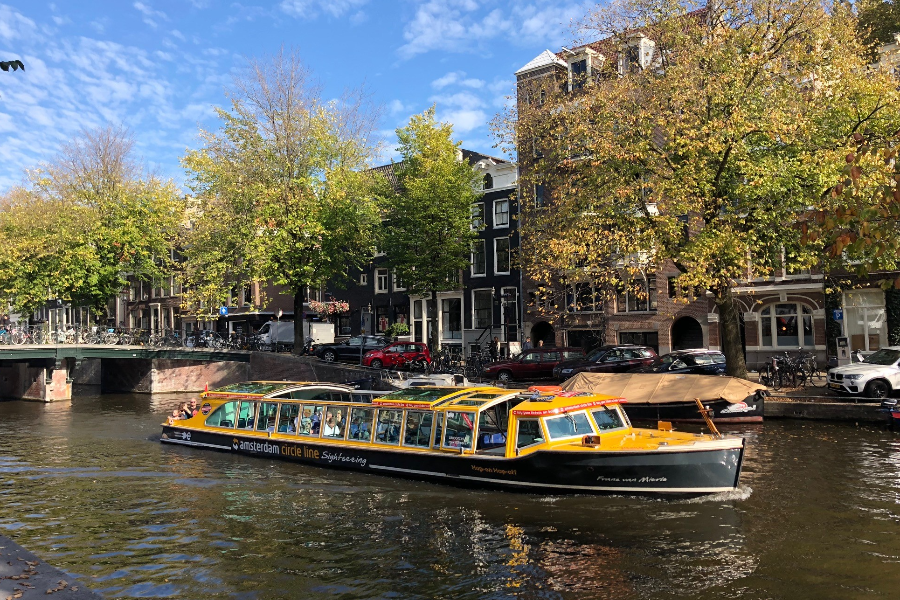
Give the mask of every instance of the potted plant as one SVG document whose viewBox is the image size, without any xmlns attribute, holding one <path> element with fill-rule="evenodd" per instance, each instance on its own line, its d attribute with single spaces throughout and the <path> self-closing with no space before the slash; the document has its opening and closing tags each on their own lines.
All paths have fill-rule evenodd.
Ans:
<svg viewBox="0 0 900 600">
<path fill-rule="evenodd" d="M 404 323 L 395 322 L 386 329 L 385 333 L 390 339 L 395 340 L 401 336 L 406 336 L 410 334 L 410 329 L 408 325 Z"/>
</svg>

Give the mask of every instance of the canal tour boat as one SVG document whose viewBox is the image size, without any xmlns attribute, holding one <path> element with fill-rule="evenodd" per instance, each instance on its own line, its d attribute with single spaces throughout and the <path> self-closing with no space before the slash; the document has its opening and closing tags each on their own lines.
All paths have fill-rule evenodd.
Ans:
<svg viewBox="0 0 900 600">
<path fill-rule="evenodd" d="M 492 387 L 464 388 L 431 386 L 401 390 L 354 402 L 352 395 L 359 390 L 345 390 L 338 384 L 306 383 L 284 384 L 256 382 L 203 393 L 201 411 L 189 419 L 170 418 L 162 427 L 161 442 L 346 469 L 475 487 L 549 493 L 605 493 L 695 495 L 733 490 L 738 485 L 744 450 L 743 438 L 720 435 L 708 419 L 712 434 L 678 432 L 662 421 L 656 429 L 632 428 L 619 397 L 549 389 L 510 390 Z"/>
</svg>

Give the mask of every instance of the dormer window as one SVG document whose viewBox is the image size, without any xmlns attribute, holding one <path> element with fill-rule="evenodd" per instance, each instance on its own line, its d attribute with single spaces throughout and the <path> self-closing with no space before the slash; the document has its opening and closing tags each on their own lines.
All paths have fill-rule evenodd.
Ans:
<svg viewBox="0 0 900 600">
<path fill-rule="evenodd" d="M 571 63 L 571 78 L 572 80 L 571 89 L 575 90 L 583 88 L 587 79 L 588 73 L 587 58 Z"/>
<path fill-rule="evenodd" d="M 570 56 L 568 60 L 569 72 L 568 91 L 583 89 L 586 86 L 590 85 L 592 77 L 600 70 L 604 56 L 588 47 L 584 47 L 576 51 L 567 50 Z"/>
<path fill-rule="evenodd" d="M 493 188 L 493 179 L 492 175 L 488 173 L 484 175 L 483 182 L 483 190 L 489 190 Z"/>
<path fill-rule="evenodd" d="M 625 59 L 624 71 L 627 73 L 636 73 L 640 72 L 642 67 L 641 63 L 640 48 L 637 46 L 630 46 L 625 50 L 625 54 L 624 61 Z"/>
</svg>

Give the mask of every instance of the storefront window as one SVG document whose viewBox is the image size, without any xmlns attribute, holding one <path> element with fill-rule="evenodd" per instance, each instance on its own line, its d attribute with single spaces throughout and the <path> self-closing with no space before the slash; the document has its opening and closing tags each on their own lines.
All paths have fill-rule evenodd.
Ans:
<svg viewBox="0 0 900 600">
<path fill-rule="evenodd" d="M 760 331 L 762 346 L 769 347 L 797 348 L 814 346 L 814 335 L 812 309 L 804 305 L 795 303 L 780 303 L 765 307 L 760 314 Z"/>
<path fill-rule="evenodd" d="M 844 294 L 844 331 L 849 338 L 851 350 L 874 351 L 879 350 L 885 345 L 886 335 L 886 318 L 884 294 L 881 290 L 858 290 Z"/>
<path fill-rule="evenodd" d="M 445 339 L 462 339 L 462 302 L 460 298 L 447 298 L 442 300 L 442 337 Z"/>
</svg>

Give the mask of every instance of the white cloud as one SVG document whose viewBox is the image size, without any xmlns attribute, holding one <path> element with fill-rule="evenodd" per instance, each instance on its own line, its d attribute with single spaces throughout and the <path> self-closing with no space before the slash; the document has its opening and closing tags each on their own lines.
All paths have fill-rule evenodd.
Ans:
<svg viewBox="0 0 900 600">
<path fill-rule="evenodd" d="M 454 134 L 464 134 L 486 124 L 489 119 L 488 115 L 483 109 L 486 103 L 479 97 L 467 90 L 447 95 L 434 95 L 429 99 L 437 106 L 437 117 L 440 121 L 453 123 Z"/>
<path fill-rule="evenodd" d="M 141 13 L 143 14 L 143 22 L 154 28 L 158 27 L 157 19 L 168 20 L 168 16 L 164 12 L 157 10 L 142 2 L 138 1 L 133 3 L 133 7 Z"/>
<path fill-rule="evenodd" d="M 35 35 L 37 31 L 35 22 L 29 19 L 11 7 L 6 5 L 0 5 L 0 13 L 3 17 L 0 21 L 0 38 L 10 42 L 19 39 L 26 39 Z"/>
<path fill-rule="evenodd" d="M 174 29 L 170 31 L 170 35 L 182 41 L 186 41 L 186 39 L 184 35 L 178 30 Z"/>
<path fill-rule="evenodd" d="M 293 17 L 310 19 L 315 18 L 323 13 L 329 16 L 336 18 L 353 11 L 366 4 L 369 0 L 282 0 L 280 7 L 282 11 Z M 359 13 L 353 16 L 355 19 Z"/>
<path fill-rule="evenodd" d="M 89 26 L 98 34 L 101 34 L 105 32 L 106 22 L 106 18 L 97 20 L 89 22 Z"/>
<path fill-rule="evenodd" d="M 450 85 L 459 85 L 475 89 L 480 89 L 484 87 L 485 82 L 479 79 L 471 78 L 465 78 L 465 72 L 460 71 L 450 72 L 443 76 L 431 82 L 432 88 L 441 89 Z"/>
<path fill-rule="evenodd" d="M 487 42 L 502 38 L 517 44 L 544 44 L 552 46 L 562 45 L 567 40 L 571 21 L 585 14 L 590 4 L 585 0 L 570 0 L 562 3 L 552 0 L 534 0 L 527 2 L 512 0 L 491 3 L 487 5 L 470 0 L 428 0 L 418 4 L 414 17 L 406 24 L 403 35 L 405 42 L 397 51 L 401 58 L 408 59 L 417 55 L 433 51 L 464 52 L 484 51 Z"/>
</svg>

